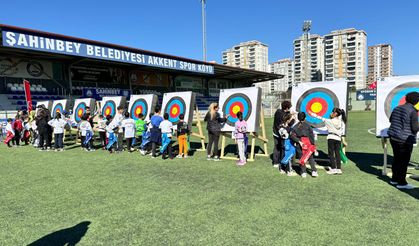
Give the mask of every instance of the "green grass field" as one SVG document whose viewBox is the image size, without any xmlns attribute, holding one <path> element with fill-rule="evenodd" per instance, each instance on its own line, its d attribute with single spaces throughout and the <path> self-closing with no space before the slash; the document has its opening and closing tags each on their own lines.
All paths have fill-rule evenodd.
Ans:
<svg viewBox="0 0 419 246">
<path fill-rule="evenodd" d="M 71 146 L 64 153 L 40 152 L 31 147 L 7 149 L 3 143 L 0 148 L 0 245 L 46 245 L 48 239 L 58 245 L 79 241 L 78 245 L 326 245 L 418 245 L 419 225 L 419 189 L 404 193 L 387 184 L 388 178 L 381 176 L 382 152 L 380 141 L 366 131 L 375 126 L 374 113 L 357 112 L 350 114 L 347 152 L 351 162 L 343 167 L 345 173 L 341 176 L 329 176 L 321 169 L 318 178 L 287 177 L 279 174 L 278 170 L 272 168 L 270 159 L 261 157 L 239 169 L 233 161 L 207 162 L 203 152 L 196 152 L 192 158 L 185 160 L 163 160 L 144 157 L 137 153 L 110 154 L 104 151 L 82 152 L 79 147 Z M 319 148 L 325 152 L 326 141 L 323 137 L 319 139 Z M 419 152 L 415 148 L 412 160 L 419 161 Z M 268 118 L 267 127 L 270 139 L 272 121 Z M 408 180 L 415 185 L 419 185 L 418 181 Z"/>
</svg>

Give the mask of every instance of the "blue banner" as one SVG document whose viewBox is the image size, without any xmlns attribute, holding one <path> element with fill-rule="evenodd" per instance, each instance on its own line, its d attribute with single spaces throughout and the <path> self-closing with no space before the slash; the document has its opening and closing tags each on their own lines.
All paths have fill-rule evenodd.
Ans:
<svg viewBox="0 0 419 246">
<path fill-rule="evenodd" d="M 375 100 L 376 100 L 376 90 L 374 89 L 366 89 L 364 90 L 360 90 L 356 91 L 356 98 L 358 101 Z"/>
<path fill-rule="evenodd" d="M 93 98 L 97 100 L 101 100 L 103 98 L 101 97 L 112 96 L 123 96 L 127 98 L 128 99 L 130 98 L 131 92 L 130 90 L 118 89 L 108 88 L 110 89 L 83 89 L 82 92 L 82 97 L 85 98 Z"/>
<path fill-rule="evenodd" d="M 206 74 L 214 74 L 214 67 L 210 65 L 201 64 L 161 57 L 148 55 L 125 50 L 89 44 L 68 40 L 63 40 L 54 38 L 35 35 L 31 35 L 17 32 L 4 30 L 2 33 L 2 45 L 8 47 L 18 48 L 46 52 L 85 57 L 89 58 L 121 62 L 154 67 L 164 68 Z"/>
</svg>

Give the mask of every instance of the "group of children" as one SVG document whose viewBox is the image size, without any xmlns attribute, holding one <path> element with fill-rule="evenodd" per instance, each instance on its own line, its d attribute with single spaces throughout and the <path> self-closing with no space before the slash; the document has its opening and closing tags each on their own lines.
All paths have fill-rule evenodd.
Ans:
<svg viewBox="0 0 419 246">
<path fill-rule="evenodd" d="M 27 115 L 23 115 L 19 112 L 14 119 L 10 118 L 7 119 L 7 123 L 4 128 L 5 136 L 3 141 L 8 147 L 12 147 L 12 146 L 16 147 L 20 146 L 21 142 L 27 145 L 29 144 L 30 136 L 30 120 L 28 116 Z"/>
</svg>

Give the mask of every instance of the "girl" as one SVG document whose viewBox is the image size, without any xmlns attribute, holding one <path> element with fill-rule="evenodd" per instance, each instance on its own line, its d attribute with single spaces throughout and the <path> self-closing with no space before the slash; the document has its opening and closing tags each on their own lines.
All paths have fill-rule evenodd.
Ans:
<svg viewBox="0 0 419 246">
<path fill-rule="evenodd" d="M 234 132 L 235 140 L 238 146 L 239 156 L 239 160 L 236 165 L 242 166 L 246 164 L 245 147 L 245 137 L 247 130 L 247 124 L 245 120 L 243 120 L 243 113 L 238 111 L 237 116 L 238 120 L 235 123 L 235 130 Z"/>
<path fill-rule="evenodd" d="M 125 119 L 122 122 L 122 126 L 124 129 L 124 136 L 126 140 L 127 144 L 127 149 L 129 152 L 133 152 L 134 150 L 134 148 L 132 146 L 133 140 L 135 136 L 135 122 L 130 116 L 129 112 L 125 112 L 124 117 L 125 115 Z"/>
<path fill-rule="evenodd" d="M 84 114 L 81 118 L 82 121 L 80 122 L 78 127 L 80 132 L 81 132 L 81 138 L 82 150 L 91 151 L 92 151 L 92 144 L 91 140 L 93 135 L 93 131 L 90 123 L 88 120 L 88 115 L 86 114 Z"/>
<path fill-rule="evenodd" d="M 67 122 L 63 119 L 61 117 L 61 113 L 57 112 L 55 118 L 55 119 L 49 121 L 48 124 L 52 127 L 53 127 L 55 150 L 56 151 L 63 151 L 63 141 L 64 129 L 67 124 Z"/>
<path fill-rule="evenodd" d="M 101 145 L 103 150 L 105 150 L 106 146 L 106 131 L 107 121 L 104 117 L 103 115 L 99 115 L 98 125 L 98 129 Z"/>
<path fill-rule="evenodd" d="M 321 120 L 324 122 L 328 131 L 327 139 L 328 143 L 328 154 L 330 159 L 331 167 L 329 171 L 326 172 L 329 174 L 342 174 L 340 153 L 341 141 L 344 125 L 346 122 L 346 115 L 344 109 L 334 108 L 330 116 L 330 119 L 323 118 L 312 112 L 309 112 L 311 116 Z"/>
<path fill-rule="evenodd" d="M 291 133 L 291 137 L 294 142 L 298 143 L 296 148 L 297 152 L 301 158 L 300 162 L 301 166 L 301 177 L 305 178 L 307 176 L 306 171 L 305 159 L 307 159 L 311 167 L 311 173 L 312 177 L 318 177 L 318 175 L 315 163 L 313 156 L 313 150 L 315 150 L 315 142 L 314 133 L 312 128 L 305 120 L 307 115 L 303 112 L 299 112 L 298 115 L 299 124 L 298 122 Z M 309 155 L 307 156 L 304 155 Z"/>
<path fill-rule="evenodd" d="M 15 132 L 13 128 L 12 123 L 13 122 L 11 118 L 8 118 L 7 120 L 7 124 L 5 128 L 6 132 L 6 137 L 4 141 L 4 142 L 9 148 L 13 146 L 10 145 L 10 141 L 15 137 Z"/>
<path fill-rule="evenodd" d="M 179 121 L 177 125 L 177 135 L 179 146 L 179 153 L 177 157 L 178 158 L 180 158 L 185 157 L 183 158 L 188 158 L 188 145 L 187 140 L 189 132 L 189 128 L 188 123 L 184 121 L 184 114 L 180 114 L 179 117 Z"/>
<path fill-rule="evenodd" d="M 207 147 L 207 160 L 210 160 L 219 161 L 218 152 L 218 145 L 219 139 L 221 132 L 221 128 L 222 124 L 226 122 L 229 116 L 228 114 L 223 117 L 222 118 L 218 112 L 219 108 L 218 103 L 212 103 L 209 107 L 206 115 L 204 119 L 205 122 L 207 122 L 207 128 L 209 140 Z M 213 154 L 213 160 L 211 157 Z"/>
<path fill-rule="evenodd" d="M 281 164 L 279 168 L 281 174 L 287 174 L 287 176 L 292 176 L 296 175 L 292 172 L 292 166 L 291 168 L 292 163 L 292 159 L 295 154 L 295 148 L 294 143 L 290 137 L 290 133 L 292 130 L 292 125 L 294 121 L 294 116 L 291 114 L 286 114 L 283 116 L 282 123 L 279 129 L 279 133 L 281 138 L 284 139 L 284 156 L 280 162 Z"/>
</svg>

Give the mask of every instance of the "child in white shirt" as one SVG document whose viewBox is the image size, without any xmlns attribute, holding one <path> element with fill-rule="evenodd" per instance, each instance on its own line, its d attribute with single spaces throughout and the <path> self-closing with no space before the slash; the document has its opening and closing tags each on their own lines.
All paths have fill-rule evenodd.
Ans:
<svg viewBox="0 0 419 246">
<path fill-rule="evenodd" d="M 91 140 L 93 136 L 93 131 L 90 123 L 87 121 L 88 117 L 85 113 L 81 118 L 82 120 L 79 124 L 78 128 L 80 133 L 81 133 L 81 140 L 82 150 L 91 151 L 92 149 L 92 144 Z"/>
<path fill-rule="evenodd" d="M 105 119 L 103 115 L 99 115 L 98 125 L 98 129 L 101 145 L 104 150 L 106 146 L 106 135 L 107 119 Z"/>
<path fill-rule="evenodd" d="M 63 119 L 61 117 L 61 113 L 57 112 L 55 117 L 56 118 L 49 121 L 48 124 L 53 127 L 54 139 L 54 145 L 55 151 L 63 151 L 63 138 L 65 126 L 67 125 L 67 122 Z"/>
<path fill-rule="evenodd" d="M 168 120 L 169 116 L 166 112 L 163 117 L 164 121 L 161 122 L 159 126 L 160 129 L 162 134 L 162 145 L 160 149 L 161 154 L 163 159 L 166 159 L 166 154 L 168 151 L 169 158 L 173 160 L 172 149 L 172 144 L 171 140 L 173 128 L 173 123 Z"/>
<path fill-rule="evenodd" d="M 10 118 L 7 119 L 7 124 L 5 129 L 6 131 L 6 138 L 4 142 L 9 147 L 13 147 L 10 144 L 11 140 L 14 139 L 15 135 L 15 132 L 12 125 L 13 120 Z"/>
<path fill-rule="evenodd" d="M 124 136 L 126 140 L 127 144 L 127 148 L 129 152 L 133 152 L 134 150 L 134 148 L 132 146 L 133 139 L 135 138 L 135 122 L 130 116 L 129 112 L 125 112 L 125 118 L 126 119 L 122 120 L 122 126 L 124 129 Z"/>
</svg>

